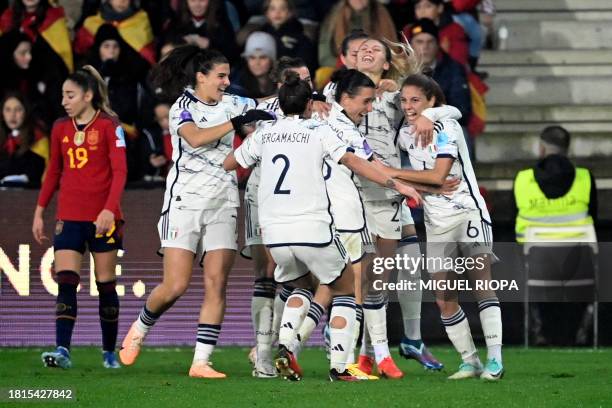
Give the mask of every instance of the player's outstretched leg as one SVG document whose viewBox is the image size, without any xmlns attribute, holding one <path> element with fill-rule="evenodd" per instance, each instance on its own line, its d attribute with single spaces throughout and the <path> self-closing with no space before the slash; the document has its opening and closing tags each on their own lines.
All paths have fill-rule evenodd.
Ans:
<svg viewBox="0 0 612 408">
<path fill-rule="evenodd" d="M 401 309 L 404 326 L 404 335 L 399 346 L 399 354 L 406 359 L 413 359 L 420 363 L 424 368 L 434 370 L 440 370 L 445 366 L 437 360 L 426 347 L 421 337 L 421 314 L 422 292 L 420 285 L 421 269 L 418 265 L 415 269 L 410 269 L 402 268 L 398 269 L 398 282 L 414 282 L 414 290 L 405 290 L 397 291 L 398 301 L 400 305 Z M 416 235 L 410 235 L 401 239 L 398 244 L 397 254 L 403 257 L 409 257 L 415 259 L 421 258 L 420 249 Z"/>
<path fill-rule="evenodd" d="M 276 289 L 276 284 L 273 278 L 262 277 L 255 280 L 254 289 L 251 306 L 251 315 L 256 337 L 256 353 L 253 371 L 253 376 L 259 378 L 273 378 L 277 377 L 276 369 L 273 367 L 271 352 L 273 333 L 272 329 L 274 306 L 274 300 Z"/>
<path fill-rule="evenodd" d="M 77 314 L 77 288 L 80 278 L 77 272 L 68 270 L 57 271 L 56 278 L 58 285 L 58 295 L 56 301 L 56 343 L 57 347 L 54 351 L 42 353 L 41 357 L 43 362 L 46 367 L 57 367 L 66 369 L 71 367 L 70 351 L 71 338 Z"/>
<path fill-rule="evenodd" d="M 279 333 L 279 351 L 275 361 L 275 366 L 283 377 L 292 381 L 299 381 L 302 377 L 302 371 L 298 364 L 294 355 L 289 348 L 293 345 L 296 338 L 298 328 L 300 327 L 308 312 L 313 296 L 312 292 L 306 289 L 298 288 L 293 290 L 292 294 L 288 298 L 284 308 Z"/>
</svg>

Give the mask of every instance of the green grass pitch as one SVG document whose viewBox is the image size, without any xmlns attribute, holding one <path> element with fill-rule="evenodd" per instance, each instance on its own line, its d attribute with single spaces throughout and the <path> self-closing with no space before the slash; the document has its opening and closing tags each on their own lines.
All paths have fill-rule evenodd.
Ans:
<svg viewBox="0 0 612 408">
<path fill-rule="evenodd" d="M 9 404 L 16 407 L 34 406 L 133 407 L 288 407 L 451 407 L 612 407 L 612 349 L 532 349 L 508 348 L 504 349 L 505 378 L 497 383 L 486 383 L 479 380 L 450 381 L 445 378 L 459 365 L 459 358 L 451 348 L 435 347 L 431 349 L 446 365 L 444 372 L 427 372 L 413 361 L 406 361 L 394 354 L 396 361 L 406 374 L 404 380 L 349 383 L 330 383 L 327 379 L 328 364 L 320 348 L 305 349 L 299 357 L 306 377 L 301 382 L 291 383 L 278 379 L 255 379 L 251 377 L 246 348 L 233 347 L 219 348 L 214 355 L 215 367 L 229 375 L 227 380 L 205 380 L 191 379 L 187 375 L 192 356 L 192 348 L 160 349 L 144 349 L 137 365 L 116 370 L 102 369 L 101 354 L 97 348 L 74 348 L 72 355 L 74 367 L 69 370 L 43 368 L 40 359 L 41 349 L 0 349 L 0 389 L 71 388 L 76 392 L 77 403 L 23 402 Z M 6 399 L 0 406 L 8 406 Z"/>
</svg>

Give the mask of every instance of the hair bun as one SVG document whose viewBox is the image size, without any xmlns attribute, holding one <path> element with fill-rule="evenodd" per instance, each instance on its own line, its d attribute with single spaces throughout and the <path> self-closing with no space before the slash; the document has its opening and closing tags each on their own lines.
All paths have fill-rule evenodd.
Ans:
<svg viewBox="0 0 612 408">
<path fill-rule="evenodd" d="M 300 79 L 299 74 L 293 71 L 290 71 L 286 72 L 285 77 L 283 83 L 284 85 L 292 87 L 296 86 L 300 83 Z"/>
</svg>

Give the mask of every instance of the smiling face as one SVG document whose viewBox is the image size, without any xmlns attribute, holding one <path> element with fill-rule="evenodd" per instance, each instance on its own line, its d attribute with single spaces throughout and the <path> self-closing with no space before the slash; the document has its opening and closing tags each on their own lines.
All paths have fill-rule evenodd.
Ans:
<svg viewBox="0 0 612 408">
<path fill-rule="evenodd" d="M 14 60 L 16 65 L 21 69 L 26 70 L 29 68 L 32 59 L 31 48 L 32 48 L 31 43 L 26 41 L 23 41 L 18 44 L 13 53 Z"/>
<path fill-rule="evenodd" d="M 291 12 L 288 5 L 286 0 L 271 0 L 266 10 L 265 15 L 268 20 L 273 27 L 278 28 L 283 24 L 288 21 L 291 16 Z"/>
<path fill-rule="evenodd" d="M 375 89 L 368 87 L 361 87 L 356 94 L 352 96 L 347 93 L 341 94 L 340 104 L 344 109 L 349 117 L 356 125 L 360 124 L 362 120 L 368 113 L 372 111 L 372 103 L 375 97 Z"/>
<path fill-rule="evenodd" d="M 196 73 L 196 86 L 195 90 L 198 97 L 205 102 L 210 103 L 220 102 L 226 89 L 230 84 L 229 78 L 230 68 L 229 64 L 225 63 L 220 64 L 214 64 L 211 70 L 206 74 L 199 72 Z"/>
<path fill-rule="evenodd" d="M 72 118 L 79 118 L 86 110 L 90 108 L 93 97 L 93 93 L 90 91 L 85 91 L 76 83 L 71 80 L 66 80 L 62 87 L 62 104 L 68 116 Z"/>
<path fill-rule="evenodd" d="M 409 85 L 402 88 L 400 96 L 401 107 L 406 119 L 412 125 L 418 117 L 425 109 L 433 107 L 435 103 L 435 96 L 428 100 L 422 89 L 413 85 Z"/>
<path fill-rule="evenodd" d="M 362 43 L 358 49 L 356 67 L 360 72 L 369 73 L 380 75 L 385 71 L 389 69 L 389 63 L 386 59 L 386 48 L 379 40 L 369 39 Z"/>
<path fill-rule="evenodd" d="M 5 102 L 2 108 L 3 119 L 7 127 L 11 130 L 16 130 L 20 129 L 23 124 L 25 117 L 25 108 L 18 99 L 14 97 L 9 97 Z"/>
</svg>

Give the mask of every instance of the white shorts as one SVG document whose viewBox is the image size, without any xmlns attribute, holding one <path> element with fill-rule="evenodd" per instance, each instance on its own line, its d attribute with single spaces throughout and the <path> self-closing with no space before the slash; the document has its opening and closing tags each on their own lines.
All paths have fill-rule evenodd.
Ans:
<svg viewBox="0 0 612 408">
<path fill-rule="evenodd" d="M 261 234 L 261 228 L 259 222 L 257 198 L 255 195 L 246 192 L 244 197 L 245 219 L 245 244 L 240 253 L 240 255 L 248 259 L 252 258 L 250 246 L 257 245 L 263 245 Z"/>
<path fill-rule="evenodd" d="M 158 224 L 158 229 L 162 248 L 181 248 L 202 255 L 209 251 L 220 249 L 237 249 L 237 207 L 226 207 L 211 209 L 202 209 L 195 205 L 184 204 L 183 202 L 172 202 L 169 210 L 163 213 Z"/>
<path fill-rule="evenodd" d="M 404 199 L 402 200 L 401 215 L 401 225 L 402 227 L 408 225 L 414 225 L 414 220 L 411 214 L 411 210 L 409 206 L 406 204 L 406 200 Z"/>
<path fill-rule="evenodd" d="M 399 240 L 401 237 L 401 215 L 402 211 L 401 204 L 402 198 L 398 198 L 376 201 L 368 201 L 364 202 L 364 206 L 366 214 L 366 220 L 372 234 L 381 238 Z"/>
<path fill-rule="evenodd" d="M 299 246 L 282 246 L 269 248 L 272 256 L 277 265 L 274 274 L 275 281 L 279 283 L 287 283 L 298 279 L 306 275 L 310 272 L 323 284 L 329 284 L 340 277 L 348 261 L 348 256 L 343 246 L 338 237 L 336 237 L 331 244 L 325 247 Z"/>
<path fill-rule="evenodd" d="M 497 258 L 493 252 L 493 241 L 492 228 L 490 224 L 482 220 L 477 214 L 474 217 L 466 218 L 466 220 L 449 230 L 441 232 L 427 230 L 427 268 L 430 273 L 440 272 L 452 270 L 460 274 L 464 272 L 465 268 L 459 267 L 449 268 L 450 263 L 455 261 L 459 258 L 472 258 L 478 255 L 486 255 L 491 257 L 491 262 L 495 262 Z"/>
</svg>

